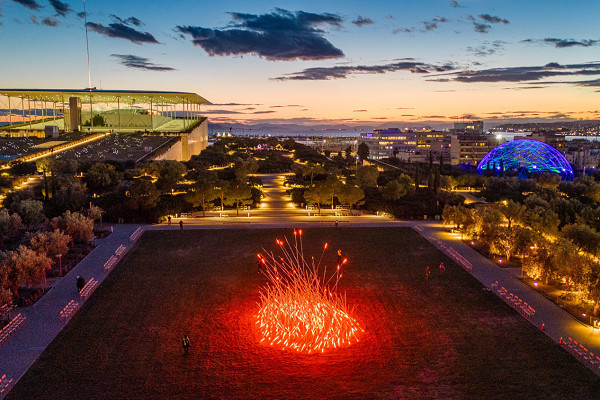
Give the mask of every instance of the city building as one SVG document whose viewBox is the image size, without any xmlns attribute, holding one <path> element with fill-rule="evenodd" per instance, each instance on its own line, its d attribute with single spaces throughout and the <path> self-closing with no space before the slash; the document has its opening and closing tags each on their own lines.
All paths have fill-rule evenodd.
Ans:
<svg viewBox="0 0 600 400">
<path fill-rule="evenodd" d="M 454 123 L 453 133 L 463 133 L 482 134 L 484 131 L 484 125 L 483 121 L 469 121 L 467 122 L 458 122 Z"/>
<path fill-rule="evenodd" d="M 476 167 L 478 164 L 488 152 L 498 145 L 498 141 L 494 135 L 487 134 L 467 133 L 458 133 L 451 136 L 450 150 L 451 156 L 450 154 L 451 165 L 468 164 Z"/>
<path fill-rule="evenodd" d="M 430 151 L 436 159 L 439 159 L 441 153 L 445 159 L 450 159 L 450 134 L 447 132 L 428 130 L 413 130 L 394 128 L 376 129 L 372 132 L 366 133 L 361 133 L 361 142 L 367 144 L 369 148 L 370 158 L 377 160 L 386 158 L 395 157 L 408 161 L 428 161 Z"/>
</svg>

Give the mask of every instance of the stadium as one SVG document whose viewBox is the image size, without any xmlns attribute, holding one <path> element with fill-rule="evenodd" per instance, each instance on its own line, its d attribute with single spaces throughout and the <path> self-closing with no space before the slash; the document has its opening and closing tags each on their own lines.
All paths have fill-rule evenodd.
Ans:
<svg viewBox="0 0 600 400">
<path fill-rule="evenodd" d="M 508 142 L 498 146 L 491 150 L 482 160 L 478 165 L 477 169 L 479 173 L 492 172 L 497 174 L 513 170 L 518 171 L 519 177 L 527 177 L 533 173 L 552 173 L 559 174 L 563 180 L 572 180 L 574 177 L 573 170 L 570 164 L 560 152 L 551 146 L 540 141 L 528 139 L 521 139 Z"/>
</svg>

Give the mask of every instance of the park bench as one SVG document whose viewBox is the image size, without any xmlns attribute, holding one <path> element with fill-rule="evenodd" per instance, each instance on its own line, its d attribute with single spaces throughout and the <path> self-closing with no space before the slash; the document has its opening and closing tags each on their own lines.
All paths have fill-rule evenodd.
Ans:
<svg viewBox="0 0 600 400">
<path fill-rule="evenodd" d="M 5 375 L 7 374 L 3 374 L 0 378 L 0 396 L 7 394 L 13 381 L 12 377 L 10 379 Z"/>
<path fill-rule="evenodd" d="M 74 301 L 76 300 L 71 300 L 60 312 L 60 317 L 64 319 L 68 319 L 72 316 L 79 306 L 79 302 Z"/>
<path fill-rule="evenodd" d="M 138 227 L 132 234 L 130 237 L 130 241 L 133 242 L 134 242 L 140 237 L 143 232 L 142 228 L 140 227 Z"/>
<path fill-rule="evenodd" d="M 0 332 L 0 344 L 1 344 L 8 339 L 24 321 L 27 318 L 20 313 L 12 319 Z"/>
<path fill-rule="evenodd" d="M 120 257 L 125 253 L 126 249 L 127 248 L 123 245 L 120 245 L 115 252 L 115 255 L 119 257 Z"/>
<path fill-rule="evenodd" d="M 91 278 L 82 289 L 80 292 L 80 298 L 84 300 L 86 300 L 96 288 L 98 285 L 98 281 L 93 278 Z"/>
<path fill-rule="evenodd" d="M 105 272 L 109 272 L 115 266 L 118 261 L 118 257 L 114 255 L 112 255 L 109 259 L 104 265 L 104 268 Z"/>
</svg>

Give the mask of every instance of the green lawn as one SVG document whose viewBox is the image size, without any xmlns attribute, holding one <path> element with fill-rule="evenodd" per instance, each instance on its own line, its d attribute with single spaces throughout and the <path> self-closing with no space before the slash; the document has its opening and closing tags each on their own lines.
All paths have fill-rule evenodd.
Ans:
<svg viewBox="0 0 600 400">
<path fill-rule="evenodd" d="M 301 355 L 259 345 L 254 325 L 259 288 L 266 280 L 257 273 L 256 255 L 262 248 L 275 249 L 274 237 L 291 236 L 291 230 L 263 230 L 149 231 L 115 269 L 12 391 L 9 399 L 205 399 L 209 398 L 332 399 L 412 398 L 419 399 L 597 399 L 600 392 L 600 379 L 590 372 L 412 230 L 401 228 L 324 228 L 304 230 L 306 254 L 315 254 L 326 240 L 330 246 L 325 258 L 328 265 L 334 265 L 338 247 L 350 261 L 341 284 L 350 306 L 356 305 L 355 316 L 367 329 L 359 344 L 325 354 Z M 192 343 L 191 355 L 183 355 L 179 338 L 189 333 Z M 439 275 L 437 267 L 443 260 L 447 273 Z M 425 281 L 425 266 L 431 266 L 431 280 Z"/>
</svg>

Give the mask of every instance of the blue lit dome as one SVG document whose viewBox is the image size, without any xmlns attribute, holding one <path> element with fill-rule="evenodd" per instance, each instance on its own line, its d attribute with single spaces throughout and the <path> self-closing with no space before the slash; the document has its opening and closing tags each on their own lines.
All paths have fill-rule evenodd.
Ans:
<svg viewBox="0 0 600 400">
<path fill-rule="evenodd" d="M 563 155 L 553 147 L 540 141 L 528 139 L 510 141 L 496 147 L 489 152 L 481 161 L 477 167 L 478 173 L 483 173 L 487 170 L 494 170 L 497 174 L 502 171 L 515 170 L 519 171 L 519 176 L 527 176 L 532 173 L 539 172 L 546 172 L 555 173 L 561 175 L 562 180 L 572 180 L 574 176 L 572 167 Z"/>
</svg>

